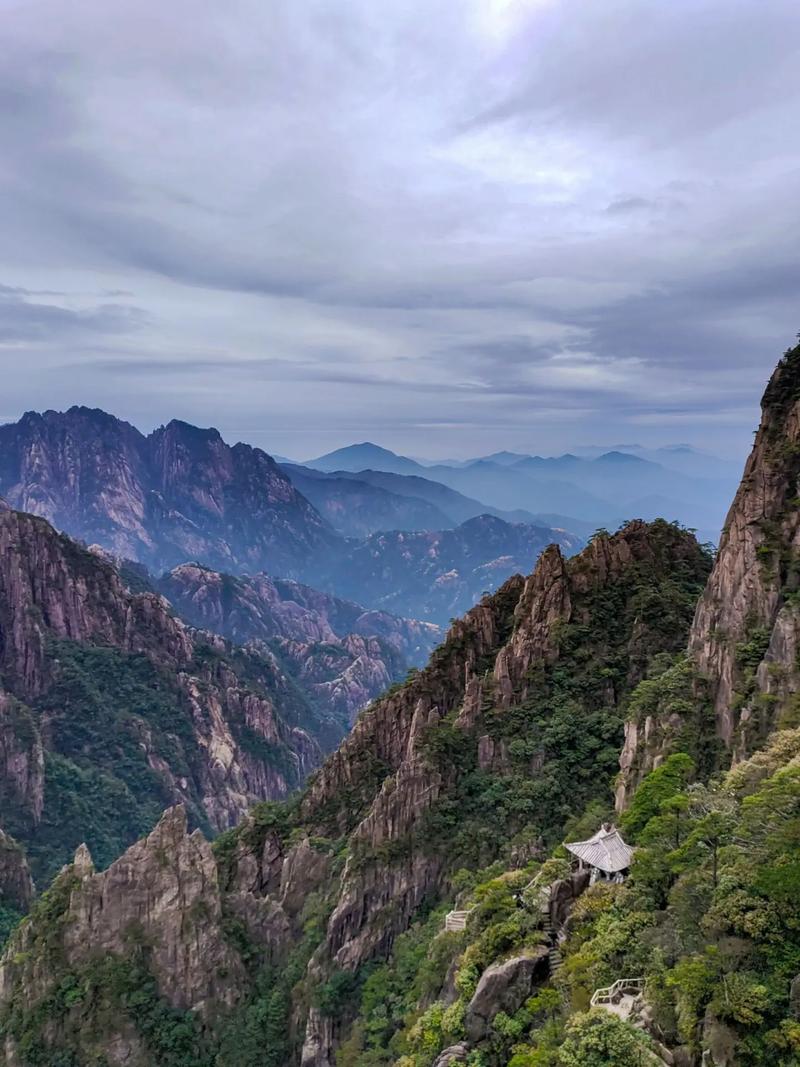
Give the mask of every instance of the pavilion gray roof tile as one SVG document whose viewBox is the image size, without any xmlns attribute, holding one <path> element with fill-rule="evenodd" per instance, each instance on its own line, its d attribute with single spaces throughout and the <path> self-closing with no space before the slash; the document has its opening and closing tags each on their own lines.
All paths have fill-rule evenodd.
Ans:
<svg viewBox="0 0 800 1067">
<path fill-rule="evenodd" d="M 592 837 L 585 841 L 565 843 L 567 850 L 587 864 L 608 873 L 615 873 L 627 869 L 630 865 L 634 850 L 626 844 L 615 827 L 602 828 Z"/>
</svg>

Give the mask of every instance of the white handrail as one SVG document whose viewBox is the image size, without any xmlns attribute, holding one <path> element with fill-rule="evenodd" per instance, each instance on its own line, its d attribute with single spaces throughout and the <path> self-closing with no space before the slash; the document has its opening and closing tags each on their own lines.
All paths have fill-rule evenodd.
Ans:
<svg viewBox="0 0 800 1067">
<path fill-rule="evenodd" d="M 466 910 L 458 911 L 452 911 L 447 914 L 445 918 L 445 930 L 453 932 L 463 931 L 466 926 L 466 922 L 469 915 L 474 907 Z"/>
<path fill-rule="evenodd" d="M 592 1008 L 602 1004 L 613 1003 L 617 996 L 627 993 L 638 993 L 642 991 L 645 985 L 645 978 L 627 978 L 619 979 L 610 986 L 597 989 L 591 999 L 590 1004 Z"/>
</svg>

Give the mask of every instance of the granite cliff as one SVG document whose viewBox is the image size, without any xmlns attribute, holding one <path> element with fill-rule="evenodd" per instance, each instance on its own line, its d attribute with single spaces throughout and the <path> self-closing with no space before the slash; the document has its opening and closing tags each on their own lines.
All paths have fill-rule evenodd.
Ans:
<svg viewBox="0 0 800 1067">
<path fill-rule="evenodd" d="M 26 413 L 18 422 L 0 426 L 0 492 L 14 508 L 44 517 L 57 528 L 88 543 L 97 543 L 115 554 L 139 560 L 158 572 L 193 558 L 223 570 L 294 575 L 318 553 L 328 550 L 339 539 L 267 454 L 246 444 L 227 445 L 215 429 L 204 430 L 176 420 L 146 436 L 130 425 L 99 410 L 74 406 L 65 412 Z"/>
<path fill-rule="evenodd" d="M 28 846 L 38 874 L 49 873 L 86 836 L 106 863 L 154 822 L 165 805 L 183 801 L 197 824 L 216 832 L 234 824 L 256 801 L 279 797 L 294 789 L 343 733 L 344 725 L 312 706 L 268 649 L 241 649 L 219 636 L 190 628 L 174 615 L 163 595 L 130 592 L 111 563 L 56 532 L 45 520 L 8 509 L 0 514 L 0 794 L 3 827 Z"/>
<path fill-rule="evenodd" d="M 797 594 L 800 587 L 800 516 L 796 505 L 800 496 L 800 348 L 789 349 L 777 367 L 763 395 L 761 421 L 737 492 L 726 519 L 712 574 L 697 607 L 689 637 L 685 661 L 674 666 L 640 694 L 629 711 L 617 805 L 624 808 L 639 781 L 677 747 L 687 748 L 687 729 L 697 736 L 717 738 L 715 751 L 705 753 L 706 770 L 719 769 L 746 758 L 762 746 L 775 728 L 798 723 L 800 620 Z"/>
<path fill-rule="evenodd" d="M 372 705 L 294 804 L 260 806 L 210 847 L 198 832 L 187 835 L 182 811 L 169 812 L 153 834 L 99 874 L 81 849 L 14 937 L 0 969 L 0 1025 L 9 1064 L 44 1062 L 54 1049 L 69 1050 L 77 1063 L 102 1053 L 109 1064 L 197 1064 L 332 1067 L 338 1050 L 359 1042 L 358 1001 L 367 976 L 432 908 L 454 900 L 462 867 L 478 869 L 496 861 L 523 865 L 545 857 L 571 813 L 594 801 L 608 803 L 609 784 L 622 738 L 622 706 L 656 652 L 680 650 L 708 569 L 708 560 L 691 535 L 668 523 L 631 523 L 614 536 L 600 534 L 580 556 L 566 561 L 556 546 L 545 552 L 530 579 L 513 578 L 456 622 L 423 671 Z M 538 956 L 525 955 L 512 975 L 500 974 L 495 981 L 533 989 L 546 954 L 540 938 Z M 434 967 L 434 996 L 446 988 L 452 956 L 443 955 Z M 474 1019 L 488 1009 L 475 1002 Z"/>
<path fill-rule="evenodd" d="M 274 579 L 263 573 L 251 577 L 223 575 L 196 564 L 183 564 L 162 577 L 156 584 L 182 617 L 195 626 L 218 633 L 240 644 L 263 642 L 276 651 L 304 692 L 335 719 L 350 725 L 358 713 L 374 698 L 407 675 L 409 668 L 422 665 L 442 636 L 437 626 L 366 609 L 290 580 Z"/>
</svg>

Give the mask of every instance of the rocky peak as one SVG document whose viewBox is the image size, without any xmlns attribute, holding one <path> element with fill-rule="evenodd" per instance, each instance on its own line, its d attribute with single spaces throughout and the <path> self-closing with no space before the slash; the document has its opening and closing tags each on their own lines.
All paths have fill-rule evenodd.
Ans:
<svg viewBox="0 0 800 1067">
<path fill-rule="evenodd" d="M 26 913 L 32 903 L 34 892 L 34 885 L 24 851 L 16 841 L 0 829 L 0 905 L 10 906 L 21 913 Z"/>
<path fill-rule="evenodd" d="M 160 570 L 193 557 L 234 570 L 268 569 L 274 573 L 292 575 L 322 548 L 329 548 L 338 541 L 317 513 L 266 453 L 245 445 L 228 446 L 214 429 L 200 429 L 175 420 L 146 437 L 131 426 L 99 410 L 75 407 L 63 412 L 28 413 L 18 422 L 0 427 L 0 489 L 12 506 L 44 517 L 69 534 Z"/>
<path fill-rule="evenodd" d="M 800 583 L 800 511 L 796 505 L 800 491 L 800 345 L 788 351 L 773 374 L 762 399 L 762 417 L 739 489 L 727 517 L 713 571 L 696 613 L 689 640 L 689 651 L 702 676 L 708 681 L 720 739 L 738 755 L 745 754 L 761 741 L 780 716 L 798 685 L 796 650 L 800 642 L 800 622 L 796 596 Z"/>
<path fill-rule="evenodd" d="M 209 844 L 198 831 L 188 834 L 185 810 L 179 807 L 166 811 L 155 829 L 103 872 L 95 872 L 86 846 L 79 848 L 74 862 L 63 869 L 44 901 L 14 935 L 11 949 L 0 964 L 0 998 L 14 987 L 24 987 L 33 1004 L 52 994 L 66 975 L 79 976 L 90 989 L 100 967 L 114 968 L 124 961 L 128 971 L 117 971 L 117 981 L 131 980 L 145 966 L 170 1008 L 188 1012 L 207 1023 L 239 1002 L 246 985 L 246 971 L 239 955 L 226 939 L 223 930 L 222 898 L 215 861 Z M 131 1028 L 125 1004 L 118 1004 L 107 1020 L 107 1062 L 118 1064 L 146 1062 L 147 1038 Z M 88 1055 L 93 1038 L 82 1031 L 79 999 L 75 1013 L 67 1009 L 50 1028 L 46 1045 L 52 1052 L 72 1045 Z M 6 1030 L 5 1062 L 17 1066 L 28 1062 L 13 1036 Z M 49 964 L 42 968 L 37 939 L 47 939 Z M 101 985 L 96 991 L 98 996 L 110 995 Z"/>
<path fill-rule="evenodd" d="M 218 635 L 193 629 L 175 615 L 165 597 L 153 592 L 130 593 L 112 563 L 55 532 L 44 519 L 12 511 L 0 512 L 0 701 L 0 798 L 5 826 L 27 845 L 49 839 L 51 855 L 58 855 L 87 830 L 70 813 L 74 790 L 89 776 L 112 810 L 92 820 L 105 863 L 115 856 L 110 841 L 129 843 L 167 802 L 185 801 L 197 822 L 219 831 L 236 822 L 255 801 L 279 798 L 299 785 L 322 757 L 321 744 L 331 748 L 344 732 L 345 724 L 327 717 L 293 684 L 268 648 L 240 650 Z"/>
</svg>

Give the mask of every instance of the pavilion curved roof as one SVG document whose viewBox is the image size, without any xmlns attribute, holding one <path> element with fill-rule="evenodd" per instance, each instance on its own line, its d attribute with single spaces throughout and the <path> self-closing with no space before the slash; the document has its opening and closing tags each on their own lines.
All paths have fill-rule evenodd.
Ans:
<svg viewBox="0 0 800 1067">
<path fill-rule="evenodd" d="M 587 864 L 610 874 L 627 869 L 630 865 L 634 850 L 624 841 L 614 826 L 607 828 L 603 827 L 589 840 L 564 844 L 567 850 Z"/>
</svg>

